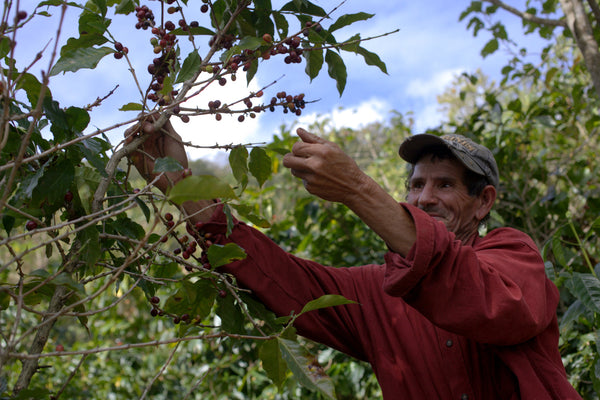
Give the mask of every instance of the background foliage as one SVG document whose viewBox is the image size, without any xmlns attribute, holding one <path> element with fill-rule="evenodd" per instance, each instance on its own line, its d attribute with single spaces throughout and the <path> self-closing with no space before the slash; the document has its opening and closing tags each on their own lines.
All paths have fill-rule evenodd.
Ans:
<svg viewBox="0 0 600 400">
<path fill-rule="evenodd" d="M 344 15 L 325 25 L 326 11 L 311 2 L 294 0 L 274 11 L 269 1 L 206 1 L 207 12 L 182 2 L 158 3 L 163 12 L 154 9 L 154 25 L 164 27 L 174 13 L 185 22 L 174 30 L 153 33 L 149 15 L 136 1 L 91 1 L 83 5 L 53 0 L 41 2 L 33 15 L 19 15 L 16 4 L 6 0 L 0 41 L 2 130 L 0 148 L 1 257 L 0 274 L 0 392 L 3 398 L 192 398 L 285 399 L 331 397 L 345 399 L 381 397 L 370 366 L 296 337 L 287 320 L 277 319 L 229 277 L 207 268 L 241 255 L 238 248 L 225 248 L 219 254 L 189 249 L 184 214 L 129 169 L 123 160 L 144 138 L 112 144 L 105 135 L 117 126 L 90 131 L 90 107 L 57 104 L 46 85 L 54 74 L 94 68 L 106 55 L 128 61 L 128 54 L 110 34 L 110 14 L 130 14 L 132 27 L 146 22 L 155 73 L 133 71 L 131 78 L 139 82 L 140 101 L 123 105 L 122 110 L 163 111 L 157 127 L 169 116 L 196 121 L 228 112 L 245 118 L 273 107 L 292 114 L 308 105 L 297 94 L 277 96 L 279 89 L 251 94 L 234 104 L 186 110 L 184 99 L 202 95 L 202 88 L 231 80 L 239 67 L 246 70 L 249 80 L 270 57 L 299 57 L 311 78 L 326 69 L 341 93 L 345 84 L 344 51 L 360 54 L 367 63 L 385 71 L 385 64 L 361 45 L 358 36 L 338 41 L 334 36 L 337 28 L 368 19 L 370 14 Z M 560 289 L 561 353 L 572 383 L 586 399 L 597 399 L 600 387 L 599 322 L 600 304 L 599 259 L 598 88 L 595 67 L 600 67 L 587 39 L 599 37 L 597 3 L 572 0 L 529 2 L 522 11 L 492 0 L 472 2 L 461 17 L 474 33 L 491 37 L 481 54 L 485 56 L 505 46 L 512 50 L 499 83 L 479 73 L 460 76 L 439 99 L 447 117 L 435 132 L 458 132 L 474 138 L 493 150 L 502 173 L 500 196 L 488 228 L 511 226 L 529 232 L 544 253 L 548 274 Z M 264 230 L 286 250 L 339 267 L 379 261 L 386 247 L 362 222 L 340 205 L 318 201 L 297 188 L 299 183 L 281 168 L 280 157 L 295 140 L 287 126 L 267 146 L 230 147 L 230 170 L 197 162 L 190 166 L 197 178 L 210 172 L 215 178 L 183 181 L 188 190 L 210 196 L 217 190 L 234 212 Z M 406 170 L 396 155 L 398 142 L 413 133 L 411 119 L 397 112 L 387 124 L 374 124 L 360 130 L 326 130 L 325 124 L 312 126 L 311 130 L 343 146 L 372 177 L 401 201 Z M 49 62 L 48 74 L 37 76 L 15 66 L 13 36 L 23 24 L 40 23 L 46 13 L 63 13 L 65 7 L 79 8 L 79 36 L 41 59 Z M 548 38 L 548 45 L 535 63 L 512 41 L 501 20 L 520 17 L 527 32 Z M 171 160 L 161 159 L 157 172 L 183 170 Z M 344 301 L 330 297 L 309 305 L 309 309 Z M 178 45 L 189 37 L 192 49 Z M 311 373 L 315 367 L 328 375 Z M 182 7 L 171 14 L 167 7 Z M 123 126 L 135 121 L 123 118 Z"/>
</svg>

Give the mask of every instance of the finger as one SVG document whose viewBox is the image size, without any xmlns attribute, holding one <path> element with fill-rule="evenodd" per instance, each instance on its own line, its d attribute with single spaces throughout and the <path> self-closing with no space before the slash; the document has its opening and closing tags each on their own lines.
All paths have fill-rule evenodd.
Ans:
<svg viewBox="0 0 600 400">
<path fill-rule="evenodd" d="M 309 169 L 307 166 L 307 162 L 306 158 L 297 156 L 291 153 L 287 153 L 283 158 L 283 166 L 292 170 L 295 176 L 294 170 L 295 172 L 308 171 Z"/>
<path fill-rule="evenodd" d="M 324 139 L 316 135 L 309 132 L 302 128 L 298 128 L 296 132 L 303 142 L 308 143 L 325 143 L 328 142 Z"/>
</svg>

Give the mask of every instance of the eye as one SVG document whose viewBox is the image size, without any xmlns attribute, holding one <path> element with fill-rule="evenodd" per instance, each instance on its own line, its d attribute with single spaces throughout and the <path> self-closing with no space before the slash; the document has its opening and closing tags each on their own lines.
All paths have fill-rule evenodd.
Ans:
<svg viewBox="0 0 600 400">
<path fill-rule="evenodd" d="M 412 181 L 410 184 L 409 188 L 411 191 L 418 190 L 422 189 L 424 185 L 422 181 Z"/>
<path fill-rule="evenodd" d="M 442 181 L 439 186 L 441 189 L 445 189 L 452 188 L 454 187 L 454 183 L 450 181 Z"/>
</svg>

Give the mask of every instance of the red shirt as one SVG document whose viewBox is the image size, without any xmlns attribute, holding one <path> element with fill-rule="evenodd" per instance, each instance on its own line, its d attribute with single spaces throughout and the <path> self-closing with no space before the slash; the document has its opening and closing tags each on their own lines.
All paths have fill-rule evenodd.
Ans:
<svg viewBox="0 0 600 400">
<path fill-rule="evenodd" d="M 509 228 L 495 229 L 483 238 L 475 237 L 468 243 L 460 243 L 443 225 L 415 207 L 404 205 L 415 221 L 417 240 L 407 257 L 390 252 L 385 255 L 385 264 L 343 268 L 328 267 L 286 253 L 260 232 L 236 220 L 231 237 L 225 238 L 225 216 L 218 212 L 203 230 L 217 234 L 219 244 L 231 240 L 246 250 L 247 258 L 221 268 L 235 276 L 239 284 L 250 289 L 277 315 L 290 315 L 291 311 L 299 312 L 306 303 L 325 294 L 340 294 L 358 303 L 309 312 L 298 319 L 295 325 L 301 335 L 371 363 L 386 399 L 581 399 L 568 381 L 558 349 L 558 328 L 556 312 L 559 297 L 558 290 L 546 276 L 542 258 L 531 238 L 522 232 Z"/>
</svg>

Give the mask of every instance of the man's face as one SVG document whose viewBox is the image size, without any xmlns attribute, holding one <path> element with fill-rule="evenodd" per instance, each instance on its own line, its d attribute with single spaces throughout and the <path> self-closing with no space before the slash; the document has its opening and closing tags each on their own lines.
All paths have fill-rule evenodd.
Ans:
<svg viewBox="0 0 600 400">
<path fill-rule="evenodd" d="M 426 155 L 417 162 L 414 168 L 414 172 L 409 182 L 409 191 L 407 197 L 407 202 L 422 209 L 434 218 L 444 223 L 448 230 L 454 232 L 459 240 L 465 240 L 477 231 L 480 219 L 476 215 L 481 203 L 478 197 L 469 196 L 467 187 L 463 182 L 465 168 L 459 161 L 452 159 L 442 159 L 434 158 L 430 155 Z"/>
</svg>

